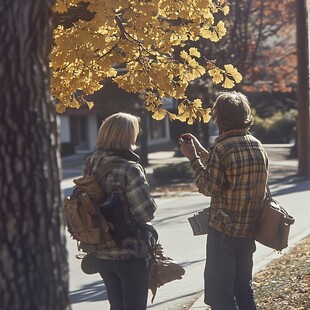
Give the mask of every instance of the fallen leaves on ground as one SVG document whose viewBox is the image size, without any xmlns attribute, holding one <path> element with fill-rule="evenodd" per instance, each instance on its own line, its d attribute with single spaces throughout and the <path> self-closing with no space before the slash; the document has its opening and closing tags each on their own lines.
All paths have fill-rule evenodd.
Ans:
<svg viewBox="0 0 310 310">
<path fill-rule="evenodd" d="M 151 187 L 151 192 L 153 196 L 157 197 L 168 196 L 166 197 L 176 196 L 180 197 L 184 195 L 188 195 L 188 193 L 198 193 L 198 190 L 196 186 L 195 181 L 180 182 L 174 181 L 176 182 L 156 182 L 152 180 L 153 181 L 149 181 L 149 183 Z"/>
<path fill-rule="evenodd" d="M 288 253 L 273 261 L 262 270 L 255 275 L 253 282 L 257 306 L 258 310 L 310 310 L 310 235 L 304 239 L 296 246 L 291 249 Z"/>
</svg>

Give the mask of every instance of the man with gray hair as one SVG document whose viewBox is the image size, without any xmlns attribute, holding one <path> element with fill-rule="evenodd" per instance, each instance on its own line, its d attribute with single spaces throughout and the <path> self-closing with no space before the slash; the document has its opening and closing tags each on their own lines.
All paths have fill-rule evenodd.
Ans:
<svg viewBox="0 0 310 310">
<path fill-rule="evenodd" d="M 255 225 L 264 198 L 268 176 L 269 161 L 267 154 L 260 141 L 251 135 L 249 131 L 250 127 L 253 123 L 253 118 L 249 102 L 246 96 L 237 92 L 223 92 L 218 96 L 212 109 L 212 119 L 217 125 L 219 129 L 219 135 L 207 151 L 194 135 L 188 133 L 182 134 L 179 141 L 181 153 L 188 158 L 196 174 L 196 182 L 199 192 L 211 198 L 209 220 L 209 232 L 207 238 L 207 258 L 204 276 L 205 282 L 205 303 L 211 306 L 211 310 L 252 310 L 256 309 L 253 293 L 252 284 L 253 254 L 256 249 L 254 237 Z"/>
</svg>

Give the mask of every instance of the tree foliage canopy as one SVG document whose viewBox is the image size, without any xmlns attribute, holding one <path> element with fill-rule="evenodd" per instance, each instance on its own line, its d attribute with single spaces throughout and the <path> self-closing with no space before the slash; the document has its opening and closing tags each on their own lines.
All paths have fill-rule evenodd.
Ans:
<svg viewBox="0 0 310 310">
<path fill-rule="evenodd" d="M 110 78 L 126 91 L 141 94 L 147 109 L 153 113 L 153 118 L 158 120 L 162 119 L 168 114 L 172 120 L 177 119 L 191 124 L 196 120 L 207 122 L 210 118 L 209 114 L 210 110 L 202 108 L 202 101 L 198 99 L 190 100 L 186 97 L 185 92 L 190 82 L 207 74 L 212 78 L 213 83 L 220 84 L 225 88 L 231 88 L 242 80 L 242 76 L 233 65 L 228 64 L 218 67 L 215 60 L 210 59 L 196 48 L 185 43 L 197 41 L 201 39 L 217 42 L 226 34 L 225 24 L 221 18 L 229 13 L 229 8 L 225 0 L 212 1 L 208 0 L 188 0 L 180 1 L 164 0 L 144 1 L 130 0 L 89 0 L 85 2 L 78 0 L 58 0 L 54 9 L 58 19 L 58 24 L 54 31 L 54 46 L 50 57 L 53 76 L 52 81 L 52 89 L 54 98 L 58 101 L 56 106 L 57 112 L 64 112 L 67 107 L 78 108 L 85 103 L 91 108 L 94 104 L 86 100 L 87 96 L 92 94 L 103 87 L 102 81 L 106 78 Z M 164 97 L 179 99 L 178 114 L 166 111 L 162 105 L 162 101 Z"/>
<path fill-rule="evenodd" d="M 229 16 L 225 22 L 227 33 L 218 45 L 211 44 L 206 40 L 200 40 L 192 44 L 200 50 L 201 54 L 208 55 L 209 59 L 216 59 L 219 67 L 223 66 L 227 62 L 232 63 L 237 67 L 243 78 L 241 83 L 237 85 L 238 89 L 248 94 L 258 92 L 283 92 L 287 93 L 296 91 L 297 83 L 296 30 L 296 12 L 295 8 L 296 0 L 230 0 L 229 5 L 230 9 Z M 213 97 L 219 87 L 216 85 L 211 86 L 209 79 L 202 78 L 191 83 L 193 94 L 199 92 L 199 98 L 208 98 Z"/>
</svg>

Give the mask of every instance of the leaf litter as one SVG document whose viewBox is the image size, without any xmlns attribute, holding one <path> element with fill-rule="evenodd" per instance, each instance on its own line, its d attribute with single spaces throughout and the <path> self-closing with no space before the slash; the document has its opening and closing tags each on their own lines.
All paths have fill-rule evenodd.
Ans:
<svg viewBox="0 0 310 310">
<path fill-rule="evenodd" d="M 309 235 L 287 253 L 279 258 L 274 260 L 263 269 L 256 274 L 253 278 L 253 286 L 258 310 L 310 310 L 310 235 Z"/>
</svg>

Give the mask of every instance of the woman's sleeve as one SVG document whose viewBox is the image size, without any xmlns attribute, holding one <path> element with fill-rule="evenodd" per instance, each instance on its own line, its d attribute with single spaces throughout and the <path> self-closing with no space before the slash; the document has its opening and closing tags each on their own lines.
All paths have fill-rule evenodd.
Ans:
<svg viewBox="0 0 310 310">
<path fill-rule="evenodd" d="M 137 222 L 142 223 L 148 222 L 152 220 L 157 207 L 155 202 L 150 194 L 150 190 L 143 168 L 138 164 L 133 164 L 129 166 L 126 175 L 126 196 L 130 206 L 130 209 Z"/>
</svg>

